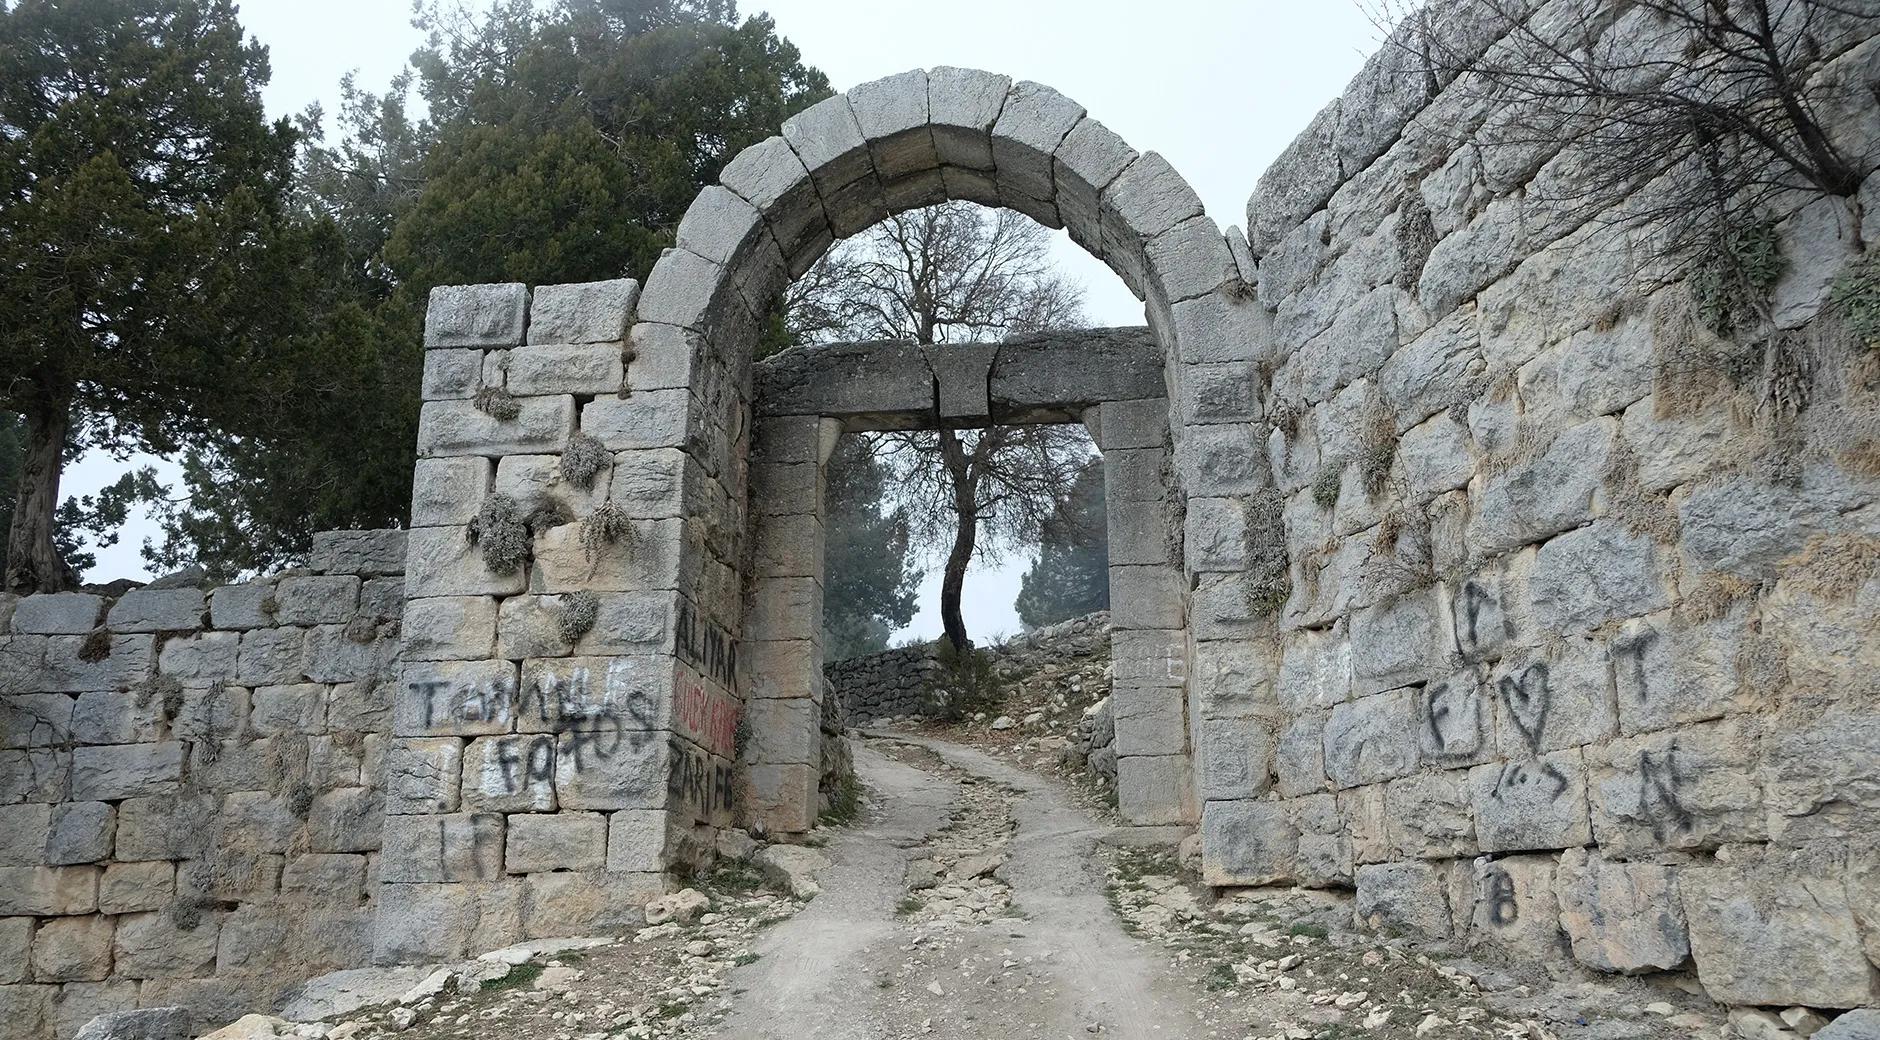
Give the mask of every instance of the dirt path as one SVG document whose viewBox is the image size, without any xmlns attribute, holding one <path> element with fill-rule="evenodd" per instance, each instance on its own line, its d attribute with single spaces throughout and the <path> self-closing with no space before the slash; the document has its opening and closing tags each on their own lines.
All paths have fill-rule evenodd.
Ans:
<svg viewBox="0 0 1880 1040">
<path fill-rule="evenodd" d="M 982 753 L 936 739 L 900 735 L 857 743 L 855 768 L 872 792 L 870 816 L 826 848 L 834 864 L 819 877 L 824 892 L 802 912 L 767 932 L 757 946 L 761 958 L 731 974 L 732 1012 L 711 1035 L 721 1037 L 880 1040 L 921 1035 L 1012 1038 L 1127 1037 L 1186 1038 L 1224 1035 L 1194 1021 L 1194 994 L 1122 931 L 1104 896 L 1104 873 L 1093 847 L 1105 827 L 1047 781 Z M 933 884 L 910 891 L 909 862 L 934 864 Z"/>
</svg>

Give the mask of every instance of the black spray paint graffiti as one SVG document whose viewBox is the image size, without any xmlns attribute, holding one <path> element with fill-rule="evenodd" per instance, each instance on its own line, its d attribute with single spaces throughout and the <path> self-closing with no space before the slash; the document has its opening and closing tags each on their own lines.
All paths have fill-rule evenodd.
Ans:
<svg viewBox="0 0 1880 1040">
<path fill-rule="evenodd" d="M 1504 871 L 1496 867 L 1490 867 L 1483 879 L 1484 895 L 1487 902 L 1488 923 L 1497 926 L 1505 926 L 1515 923 L 1520 917 L 1514 880 Z"/>
<path fill-rule="evenodd" d="M 1514 796 L 1521 790 L 1533 786 L 1545 784 L 1554 788 L 1548 796 L 1549 801 L 1557 801 L 1572 786 L 1567 776 L 1550 763 L 1539 763 L 1536 770 L 1533 764 L 1511 763 L 1504 766 L 1491 793 L 1496 800 L 1501 801 Z"/>
<path fill-rule="evenodd" d="M 1658 631 L 1651 628 L 1645 628 L 1634 636 L 1613 642 L 1611 651 L 1616 668 L 1622 669 L 1622 674 L 1629 675 L 1634 687 L 1633 693 L 1639 703 L 1645 703 L 1650 697 L 1644 656 L 1656 645 L 1660 638 Z"/>
<path fill-rule="evenodd" d="M 1428 687 L 1418 699 L 1419 712 L 1424 729 L 1424 746 L 1437 757 L 1472 756 L 1481 746 L 1479 688 L 1472 683 L 1459 687 L 1439 682 Z"/>
<path fill-rule="evenodd" d="M 668 740 L 672 763 L 668 781 L 668 796 L 674 803 L 689 809 L 699 818 L 708 818 L 717 813 L 729 813 L 734 807 L 734 774 L 730 763 L 718 760 L 677 737 Z"/>
<path fill-rule="evenodd" d="M 1488 587 L 1472 579 L 1465 582 L 1458 591 L 1452 609 L 1454 633 L 1459 648 L 1466 660 L 1477 660 L 1483 652 L 1501 644 L 1510 635 L 1498 595 Z"/>
<path fill-rule="evenodd" d="M 684 662 L 729 690 L 737 690 L 738 644 L 721 626 L 697 618 L 692 606 L 682 601 L 679 607 L 675 629 L 676 652 Z"/>
<path fill-rule="evenodd" d="M 1676 760 L 1677 744 L 1674 740 L 1667 749 L 1655 755 L 1647 750 L 1640 753 L 1640 808 L 1651 824 L 1654 836 L 1660 843 L 1669 840 L 1674 834 L 1691 832 L 1694 817 L 1682 804 L 1679 794 L 1684 779 L 1678 770 Z"/>
<path fill-rule="evenodd" d="M 1510 720 L 1531 751 L 1536 752 L 1540 750 L 1552 698 L 1549 682 L 1549 669 L 1545 663 L 1536 663 L 1528 666 L 1516 675 L 1503 676 L 1499 682 L 1499 691 Z"/>
</svg>

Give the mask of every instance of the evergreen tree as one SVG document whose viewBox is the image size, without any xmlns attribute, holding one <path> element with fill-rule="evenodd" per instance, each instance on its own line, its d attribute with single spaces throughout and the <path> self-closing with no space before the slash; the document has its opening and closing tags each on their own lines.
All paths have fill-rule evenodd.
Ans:
<svg viewBox="0 0 1880 1040">
<path fill-rule="evenodd" d="M 886 469 L 875 456 L 867 439 L 851 435 L 840 440 L 828 464 L 824 618 L 825 660 L 834 661 L 886 649 L 891 635 L 911 622 L 917 610 L 916 592 L 922 573 L 908 562 L 909 522 L 906 507 L 890 507 Z"/>
<path fill-rule="evenodd" d="M 164 565 L 199 559 L 217 574 L 279 566 L 304 553 L 314 530 L 399 525 L 405 520 L 416 436 L 423 309 L 432 286 L 510 280 L 539 284 L 646 275 L 693 198 L 739 150 L 768 136 L 792 113 L 829 94 L 825 76 L 807 67 L 765 16 L 738 22 L 734 5 L 715 0 L 565 0 L 539 10 L 528 0 L 503 0 L 481 16 L 435 3 L 418 11 L 429 42 L 382 96 L 343 82 L 336 142 L 326 144 L 317 108 L 301 122 L 310 142 L 301 154 L 298 200 L 305 213 L 334 223 L 334 281 L 306 330 L 311 352 L 335 361 L 282 386 L 271 405 L 271 424 L 187 453 L 181 494 L 165 508 L 166 544 L 147 553 Z M 405 103 L 414 88 L 429 106 L 427 120 L 411 121 Z"/>
<path fill-rule="evenodd" d="M 1093 458 L 1080 473 L 1064 506 L 1042 525 L 1039 558 L 1021 578 L 1021 589 L 1015 603 L 1022 622 L 1030 629 L 1109 608 L 1106 506 L 1101 458 Z"/>
<path fill-rule="evenodd" d="M 0 408 L 23 416 L 23 447 L 8 541 L 6 587 L 16 593 L 70 588 L 78 576 L 54 547 L 58 489 L 66 459 L 84 450 L 172 452 L 213 435 L 252 408 L 249 391 L 273 378 L 286 360 L 269 335 L 283 316 L 278 293 L 291 290 L 320 233 L 285 218 L 296 135 L 287 124 L 265 119 L 258 91 L 269 75 L 265 50 L 244 38 L 229 0 L 18 0 L 0 17 L 0 228 L 0 327 L 6 328 Z"/>
</svg>

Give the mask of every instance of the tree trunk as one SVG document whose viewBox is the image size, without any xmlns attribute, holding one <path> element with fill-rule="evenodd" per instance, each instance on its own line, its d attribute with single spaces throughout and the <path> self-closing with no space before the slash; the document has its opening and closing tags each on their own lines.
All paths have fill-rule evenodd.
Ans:
<svg viewBox="0 0 1880 1040">
<path fill-rule="evenodd" d="M 70 426 L 70 403 L 59 399 L 25 414 L 25 440 L 14 514 L 8 535 L 5 582 L 7 591 L 18 594 L 65 591 L 77 586 L 77 577 L 59 555 L 54 544 L 55 518 L 64 449 Z"/>
<path fill-rule="evenodd" d="M 956 515 L 956 531 L 944 570 L 941 594 L 941 611 L 945 636 L 955 650 L 964 650 L 971 646 L 961 608 L 964 578 L 975 548 L 977 525 L 977 500 L 971 468 L 956 432 L 942 429 L 939 433 L 941 452 L 953 490 Z"/>
</svg>

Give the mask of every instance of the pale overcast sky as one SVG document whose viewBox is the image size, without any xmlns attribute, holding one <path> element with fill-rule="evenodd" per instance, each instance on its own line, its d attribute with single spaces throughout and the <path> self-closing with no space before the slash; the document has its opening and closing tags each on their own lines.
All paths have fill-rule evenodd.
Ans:
<svg viewBox="0 0 1880 1040">
<path fill-rule="evenodd" d="M 1377 40 L 1355 0 L 1165 0 L 1152 4 L 1114 0 L 767 0 L 739 5 L 743 14 L 768 11 L 809 63 L 824 70 L 837 90 L 912 68 L 952 65 L 981 68 L 1050 85 L 1083 105 L 1138 150 L 1160 152 L 1195 186 L 1212 217 L 1223 226 L 1243 223 L 1245 201 L 1259 174 L 1321 107 L 1338 95 Z M 319 100 L 332 112 L 341 75 L 356 69 L 361 88 L 378 91 L 403 65 L 422 37 L 409 23 L 409 5 L 398 0 L 244 0 L 240 16 L 251 33 L 270 48 L 273 78 L 264 95 L 271 113 L 285 116 Z M 1090 321 L 1099 325 L 1141 324 L 1142 308 L 1110 271 L 1060 235 L 1059 263 L 1085 287 Z M 1018 630 L 1011 604 L 1025 560 L 969 575 L 967 614 L 977 637 Z M 119 546 L 102 552 L 87 581 L 148 576 L 137 551 L 151 525 L 134 521 Z M 68 471 L 62 495 L 87 493 L 116 478 L 126 464 L 93 456 Z M 922 592 L 922 612 L 906 635 L 938 634 L 936 576 Z"/>
</svg>

